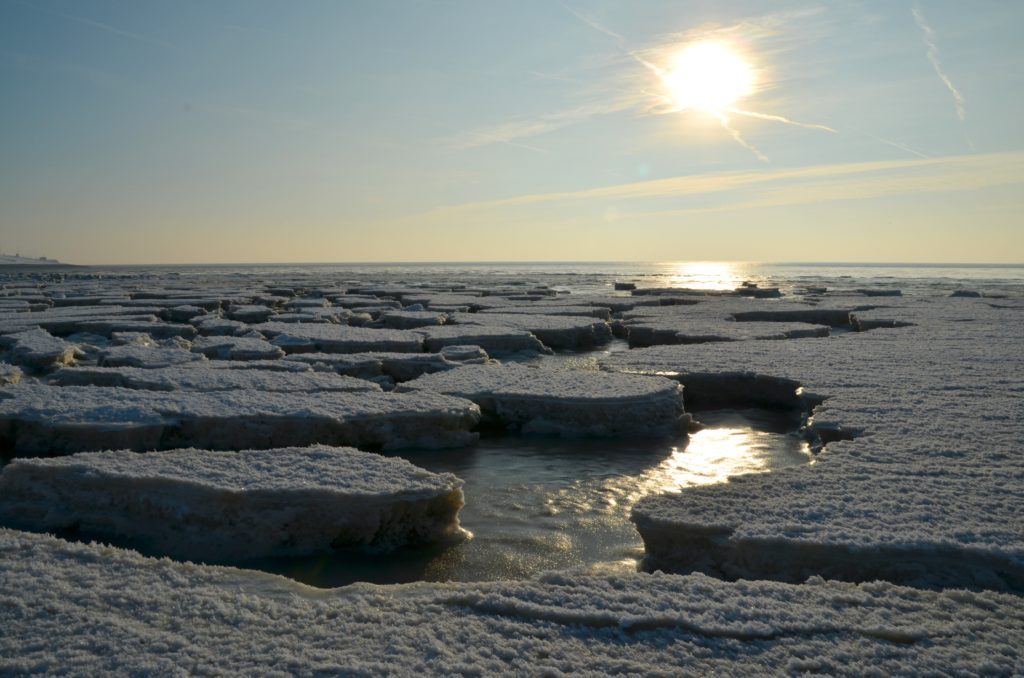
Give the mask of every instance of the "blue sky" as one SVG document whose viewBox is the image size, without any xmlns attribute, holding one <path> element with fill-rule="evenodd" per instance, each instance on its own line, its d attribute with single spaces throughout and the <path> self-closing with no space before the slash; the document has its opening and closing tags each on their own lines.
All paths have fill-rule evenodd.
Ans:
<svg viewBox="0 0 1024 678">
<path fill-rule="evenodd" d="M 1024 40 L 1024 3 L 995 1 L 777 2 L 216 2 L 0 0 L 0 250 L 82 263 L 458 260 L 1024 261 Z M 756 86 L 722 121 L 706 110 L 672 110 L 673 95 L 660 76 L 686 46 L 710 41 L 726 45 L 749 64 Z"/>
</svg>

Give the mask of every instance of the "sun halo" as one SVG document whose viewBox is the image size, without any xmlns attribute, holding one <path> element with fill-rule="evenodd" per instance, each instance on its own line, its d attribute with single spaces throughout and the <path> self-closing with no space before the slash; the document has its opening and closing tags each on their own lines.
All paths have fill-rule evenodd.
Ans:
<svg viewBox="0 0 1024 678">
<path fill-rule="evenodd" d="M 695 109 L 718 115 L 740 100 L 753 93 L 755 81 L 753 69 L 738 53 L 721 41 L 704 41 L 687 46 L 675 55 L 662 77 L 677 110 Z"/>
</svg>

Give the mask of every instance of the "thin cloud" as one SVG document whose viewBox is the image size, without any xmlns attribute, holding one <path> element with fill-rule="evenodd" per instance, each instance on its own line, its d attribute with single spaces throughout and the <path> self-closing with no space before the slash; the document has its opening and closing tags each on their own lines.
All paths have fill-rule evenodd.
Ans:
<svg viewBox="0 0 1024 678">
<path fill-rule="evenodd" d="M 867 198 L 903 193 L 947 192 L 1008 185 L 1024 184 L 1024 151 L 947 157 L 850 163 L 781 170 L 682 176 L 587 189 L 579 191 L 522 195 L 510 198 L 449 206 L 402 218 L 401 222 L 420 223 L 433 219 L 444 221 L 467 215 L 504 212 L 526 206 L 560 205 L 583 202 L 669 201 L 719 197 L 719 205 L 672 208 L 649 212 L 632 212 L 635 216 L 668 215 Z"/>
<path fill-rule="evenodd" d="M 175 48 L 171 44 L 157 38 L 125 30 L 87 18 L 37 6 L 23 0 L 20 4 L 36 11 L 93 28 L 105 32 L 148 44 L 170 49 Z"/>
<path fill-rule="evenodd" d="M 912 13 L 917 24 L 921 29 L 924 35 L 924 40 L 927 50 L 927 57 L 940 80 L 953 96 L 957 115 L 961 122 L 966 121 L 966 101 L 944 70 L 941 63 L 937 43 L 936 34 L 926 21 L 922 12 L 918 1 L 914 0 L 912 7 Z"/>
</svg>

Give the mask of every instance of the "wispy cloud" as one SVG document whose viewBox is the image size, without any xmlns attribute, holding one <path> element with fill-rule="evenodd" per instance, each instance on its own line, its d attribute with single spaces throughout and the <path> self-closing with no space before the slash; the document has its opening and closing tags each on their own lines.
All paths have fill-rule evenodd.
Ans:
<svg viewBox="0 0 1024 678">
<path fill-rule="evenodd" d="M 912 13 L 917 24 L 924 34 L 924 40 L 927 50 L 927 57 L 939 79 L 953 96 L 957 116 L 962 122 L 966 120 L 966 101 L 943 68 L 940 58 L 936 35 L 934 31 L 925 19 L 918 0 L 914 0 L 912 7 Z"/>
<path fill-rule="evenodd" d="M 84 17 L 56 10 L 44 8 L 23 0 L 20 4 L 33 10 L 95 29 L 135 41 L 170 49 L 175 47 L 169 43 L 154 37 L 122 29 Z"/>
<path fill-rule="evenodd" d="M 861 199 L 900 194 L 966 191 L 990 187 L 1024 184 L 1024 152 L 1001 153 L 838 164 L 779 170 L 683 176 L 593 188 L 578 191 L 521 195 L 508 198 L 449 206 L 402 218 L 402 222 L 421 224 L 434 221 L 443 222 L 511 213 L 520 208 L 529 208 L 531 216 L 581 203 L 616 204 L 622 213 L 635 216 L 680 215 L 698 212 L 739 210 L 763 207 Z M 628 210 L 630 202 L 640 209 Z"/>
</svg>

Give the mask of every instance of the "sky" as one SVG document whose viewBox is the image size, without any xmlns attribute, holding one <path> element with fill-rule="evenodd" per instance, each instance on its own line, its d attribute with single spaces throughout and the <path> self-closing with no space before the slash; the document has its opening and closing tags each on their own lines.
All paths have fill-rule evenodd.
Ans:
<svg viewBox="0 0 1024 678">
<path fill-rule="evenodd" d="M 86 264 L 410 261 L 717 261 L 1024 262 L 1024 3 L 999 0 L 769 1 L 519 0 L 512 2 L 444 1 L 0 0 L 0 252 Z"/>
</svg>

